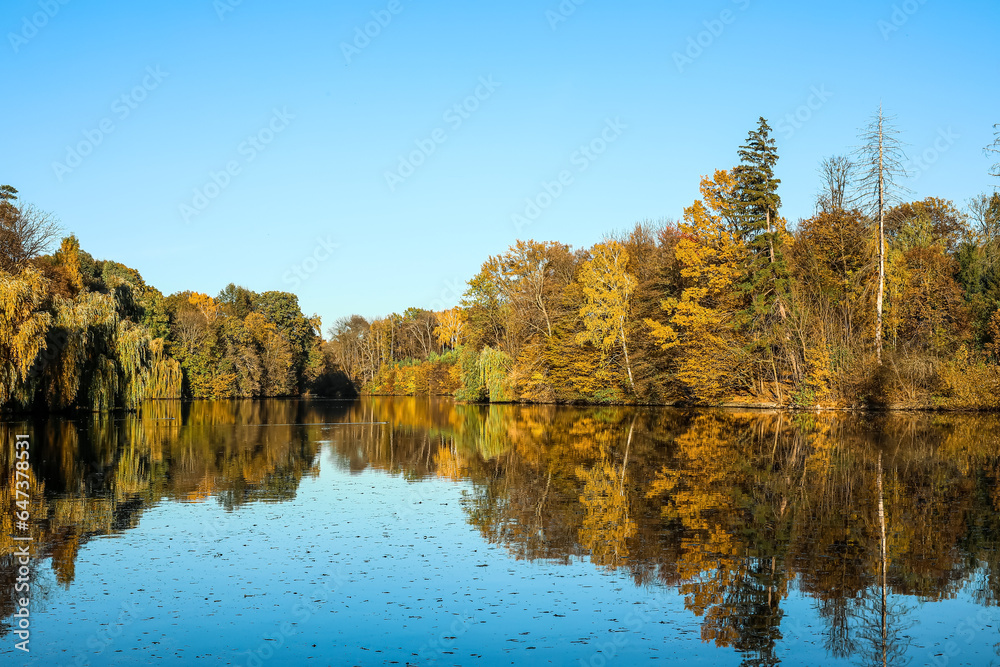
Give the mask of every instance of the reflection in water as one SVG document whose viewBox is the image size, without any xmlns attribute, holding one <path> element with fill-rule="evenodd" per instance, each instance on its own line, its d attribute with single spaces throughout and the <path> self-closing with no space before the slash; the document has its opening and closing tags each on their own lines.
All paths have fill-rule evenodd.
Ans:
<svg viewBox="0 0 1000 667">
<path fill-rule="evenodd" d="M 914 608 L 965 593 L 981 607 L 996 607 L 1000 590 L 997 538 L 1000 533 L 1000 458 L 996 417 L 893 414 L 856 416 L 717 411 L 689 412 L 659 408 L 459 405 L 447 400 L 366 398 L 353 403 L 310 401 L 159 402 L 146 407 L 141 417 L 38 421 L 30 426 L 35 450 L 33 516 L 40 517 L 35 535 L 63 587 L 72 584 L 76 553 L 89 538 L 135 527 L 144 509 L 162 501 L 196 502 L 214 498 L 229 510 L 249 502 L 277 502 L 294 497 L 302 477 L 316 474 L 319 443 L 328 443 L 346 470 L 374 468 L 415 481 L 437 477 L 470 483 L 464 513 L 487 541 L 505 546 L 513 558 L 562 562 L 587 558 L 598 568 L 627 572 L 638 586 L 665 587 L 682 594 L 685 608 L 700 618 L 702 639 L 737 651 L 748 666 L 777 664 L 777 647 L 805 637 L 783 606 L 792 588 L 813 599 L 824 624 L 822 642 L 830 656 L 878 666 L 926 660 L 914 653 Z M 10 591 L 14 576 L 8 512 L 0 539 L 0 587 Z M 25 426 L 2 424 L 4 443 Z M 0 465 L 11 471 L 10 448 L 2 449 Z M 11 600 L 2 597 L 0 618 L 12 613 Z M 9 507 L 10 485 L 0 490 Z"/>
<path fill-rule="evenodd" d="M 303 475 L 310 473 L 317 450 L 317 432 L 293 424 L 306 416 L 299 402 L 268 401 L 199 402 L 194 404 L 166 401 L 149 404 L 141 417 L 98 414 L 73 420 L 49 419 L 31 423 L 0 423 L 0 437 L 5 444 L 27 430 L 32 437 L 32 505 L 34 553 L 44 559 L 49 558 L 58 583 L 68 588 L 75 576 L 74 565 L 78 551 L 90 538 L 135 528 L 144 509 L 163 500 L 194 502 L 214 495 L 228 510 L 250 501 L 279 501 L 292 498 Z M 13 591 L 16 574 L 11 511 L 5 511 L 0 522 L 0 591 Z M 0 488 L 0 501 L 5 509 L 13 506 L 13 448 L 0 448 L 0 467 L 9 483 Z M 0 618 L 8 618 L 14 611 L 14 596 L 0 595 Z M 9 621 L 0 625 L 0 635 L 11 631 Z"/>
</svg>

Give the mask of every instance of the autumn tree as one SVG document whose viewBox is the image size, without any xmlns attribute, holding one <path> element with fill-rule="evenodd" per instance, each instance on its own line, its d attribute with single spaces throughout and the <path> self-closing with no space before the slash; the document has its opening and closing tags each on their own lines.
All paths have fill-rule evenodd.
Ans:
<svg viewBox="0 0 1000 667">
<path fill-rule="evenodd" d="M 309 371 L 310 365 L 317 363 L 321 354 L 319 349 L 321 332 L 318 316 L 307 317 L 300 309 L 297 295 L 287 292 L 270 291 L 252 295 L 252 310 L 262 315 L 275 326 L 290 346 L 292 352 L 294 381 L 292 391 L 304 391 L 310 375 L 316 371 Z"/>
<path fill-rule="evenodd" d="M 362 316 L 356 314 L 349 317 L 341 317 L 328 329 L 329 343 L 335 361 L 359 387 L 363 382 L 361 377 L 371 375 L 362 368 L 365 360 L 363 352 L 363 342 L 369 331 L 371 324 Z"/>
<path fill-rule="evenodd" d="M 462 303 L 467 315 L 470 341 L 478 350 L 487 345 L 498 348 L 513 357 L 518 357 L 523 344 L 533 336 L 548 338 L 553 335 L 555 302 L 562 287 L 573 278 L 574 260 L 567 245 L 553 242 L 544 243 L 518 240 L 507 252 L 488 258 L 477 275 L 470 282 Z"/>
<path fill-rule="evenodd" d="M 15 398 L 26 401 L 25 388 L 36 359 L 48 344 L 46 335 L 51 325 L 51 315 L 41 310 L 41 306 L 46 294 L 45 281 L 37 271 L 28 269 L 15 276 L 0 271 L 0 407 Z"/>
<path fill-rule="evenodd" d="M 240 319 L 244 318 L 253 311 L 254 293 L 246 288 L 237 285 L 233 283 L 229 283 L 219 294 L 216 299 L 223 309 L 226 315 L 230 316 L 234 316 Z"/>
<path fill-rule="evenodd" d="M 911 349 L 923 350 L 939 356 L 954 349 L 963 337 L 968 323 L 968 316 L 961 287 L 955 280 L 960 268 L 948 246 L 957 247 L 959 238 L 965 228 L 963 216 L 950 203 L 933 197 L 923 201 L 901 205 L 890 212 L 888 219 L 893 221 L 894 231 L 889 251 L 890 264 L 895 273 L 889 282 L 889 303 L 887 323 L 895 344 L 900 343 Z"/>
<path fill-rule="evenodd" d="M 696 400 L 715 400 L 732 394 L 739 386 L 750 386 L 744 367 L 743 339 L 732 325 L 735 315 L 743 306 L 742 296 L 737 292 L 747 252 L 736 229 L 736 214 L 733 209 L 735 181 L 727 171 L 716 171 L 713 177 L 703 177 L 700 186 L 702 198 L 686 209 L 680 228 L 681 236 L 675 251 L 682 283 L 681 297 L 669 297 L 660 304 L 666 315 L 666 322 L 647 319 L 653 338 L 666 350 L 673 350 L 677 358 L 676 378 Z"/>
<path fill-rule="evenodd" d="M 586 330 L 578 335 L 578 342 L 590 342 L 606 353 L 620 344 L 631 390 L 636 391 L 628 349 L 626 325 L 630 317 L 631 298 L 635 290 L 636 280 L 628 271 L 629 257 L 627 252 L 619 242 L 610 240 L 596 245 L 591 252 L 592 258 L 581 267 L 579 279 L 583 287 L 585 301 L 579 310 Z"/>
<path fill-rule="evenodd" d="M 957 248 L 955 255 L 959 267 L 957 277 L 963 289 L 965 298 L 971 311 L 973 332 L 977 343 L 982 346 L 993 346 L 1000 342 L 1000 337 L 994 336 L 991 322 L 1000 304 L 1000 193 L 976 195 L 969 203 L 969 229 Z"/>
<path fill-rule="evenodd" d="M 956 208 L 953 202 L 935 197 L 928 197 L 923 200 L 899 204 L 886 212 L 886 233 L 891 243 L 909 223 L 912 228 L 918 218 L 921 226 L 927 228 L 929 235 L 926 240 L 928 244 L 941 245 L 946 253 L 953 254 L 962 240 L 967 237 L 967 215 Z"/>
<path fill-rule="evenodd" d="M 294 352 L 291 344 L 275 324 L 261 314 L 255 312 L 249 314 L 244 321 L 244 325 L 254 344 L 260 360 L 260 380 L 261 396 L 285 396 L 293 392 L 296 381 Z"/>
<path fill-rule="evenodd" d="M 662 220 L 657 222 L 645 221 L 638 223 L 629 231 L 613 237 L 621 243 L 630 258 L 629 271 L 636 279 L 636 286 L 631 302 L 629 319 L 626 323 L 626 336 L 629 342 L 630 358 L 634 379 L 636 397 L 643 401 L 670 402 L 680 397 L 672 378 L 673 368 L 670 353 L 662 349 L 653 338 L 644 320 L 657 317 L 662 311 L 660 305 L 665 296 L 678 296 L 681 282 L 675 251 L 682 233 L 673 221 Z"/>
<path fill-rule="evenodd" d="M 435 314 L 437 325 L 433 332 L 436 337 L 438 342 L 441 347 L 448 347 L 453 349 L 460 345 L 463 339 L 463 331 L 465 323 L 465 318 L 464 311 L 458 306 Z"/>
<path fill-rule="evenodd" d="M 403 314 L 399 324 L 399 334 L 398 355 L 404 358 L 408 357 L 421 359 L 426 357 L 437 348 L 437 341 L 434 331 L 437 325 L 437 321 L 434 312 L 419 308 L 408 308 Z"/>
</svg>

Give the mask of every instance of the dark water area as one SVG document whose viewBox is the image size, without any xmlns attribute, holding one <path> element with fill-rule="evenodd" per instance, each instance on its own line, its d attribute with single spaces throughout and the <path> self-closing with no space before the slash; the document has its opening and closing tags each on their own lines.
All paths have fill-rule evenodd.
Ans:
<svg viewBox="0 0 1000 667">
<path fill-rule="evenodd" d="M 355 401 L 291 400 L 150 403 L 139 414 L 0 423 L 0 662 L 6 665 L 263 664 L 327 665 L 664 664 L 775 665 L 1000 665 L 1000 418 L 987 415 L 888 414 L 857 415 L 619 407 L 460 405 L 450 400 L 366 397 Z M 19 457 L 18 435 L 28 435 L 30 458 Z M 27 619 L 19 603 L 29 596 Z"/>
</svg>

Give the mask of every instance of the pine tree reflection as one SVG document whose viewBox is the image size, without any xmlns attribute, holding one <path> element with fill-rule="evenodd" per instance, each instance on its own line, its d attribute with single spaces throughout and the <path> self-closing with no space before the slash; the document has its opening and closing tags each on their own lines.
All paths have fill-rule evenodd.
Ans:
<svg viewBox="0 0 1000 667">
<path fill-rule="evenodd" d="M 212 497 L 228 508 L 255 501 L 293 498 L 303 477 L 314 474 L 319 442 L 326 442 L 345 470 L 377 469 L 415 481 L 442 477 L 469 485 L 463 511 L 485 540 L 505 547 L 513 558 L 562 562 L 588 559 L 595 567 L 629 572 L 636 585 L 679 592 L 688 611 L 700 618 L 702 640 L 737 651 L 746 665 L 772 665 L 801 635 L 787 605 L 791 589 L 814 600 L 823 624 L 823 644 L 830 657 L 888 666 L 911 659 L 912 601 L 933 602 L 965 592 L 979 605 L 995 607 L 998 603 L 1000 515 L 1000 419 L 994 416 L 890 415 L 849 416 L 722 411 L 688 412 L 655 408 L 465 405 L 440 400 L 367 397 L 350 404 L 267 401 L 156 404 L 139 420 L 85 419 L 77 423 L 47 421 L 34 424 L 36 441 L 47 441 L 50 454 L 36 472 L 48 491 L 36 511 L 46 517 L 43 541 L 61 583 L 73 582 L 75 554 L 91 536 L 134 527 L 145 508 L 163 499 L 191 503 Z M 349 422 L 333 431 L 288 423 Z M 0 586 L 10 575 L 6 559 L 0 563 Z M 9 453 L 2 453 L 0 464 L 10 470 Z M 0 556 L 12 553 L 7 541 Z"/>
</svg>

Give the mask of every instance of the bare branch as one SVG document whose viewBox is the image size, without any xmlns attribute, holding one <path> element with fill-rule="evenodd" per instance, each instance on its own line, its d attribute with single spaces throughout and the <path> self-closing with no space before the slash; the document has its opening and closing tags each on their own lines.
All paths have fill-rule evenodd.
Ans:
<svg viewBox="0 0 1000 667">
<path fill-rule="evenodd" d="M 861 172 L 858 189 L 857 202 L 868 209 L 876 232 L 879 272 L 875 311 L 875 345 L 878 363 L 882 364 L 882 336 L 886 254 L 885 229 L 886 212 L 896 203 L 901 203 L 899 195 L 907 190 L 896 181 L 908 175 L 902 163 L 906 158 L 891 119 L 885 116 L 881 104 L 877 113 L 861 137 L 864 143 L 856 152 Z"/>
<path fill-rule="evenodd" d="M 881 213 L 902 202 L 902 196 L 911 191 L 899 182 L 909 176 L 904 166 L 907 158 L 902 143 L 897 136 L 901 133 L 894 127 L 895 117 L 885 115 L 880 107 L 878 111 L 867 126 L 861 131 L 860 138 L 863 143 L 855 152 L 856 178 L 855 182 L 856 188 L 852 203 L 870 214 L 873 219 L 878 219 Z"/>
<path fill-rule="evenodd" d="M 998 161 L 991 166 L 990 174 L 995 177 L 1000 178 L 1000 124 L 994 124 L 994 129 L 995 139 L 993 143 L 984 148 L 984 152 L 989 156 L 994 156 Z"/>
<path fill-rule="evenodd" d="M 4 197 L 0 197 L 0 270 L 15 273 L 20 271 L 28 261 L 44 253 L 50 245 L 60 237 L 62 229 L 54 217 L 31 204 L 16 204 L 16 190 L 5 185 Z"/>
<path fill-rule="evenodd" d="M 822 189 L 818 195 L 816 204 L 819 211 L 830 212 L 843 210 L 849 198 L 849 188 L 853 180 L 856 163 L 846 156 L 839 155 L 827 158 L 823 160 L 819 169 L 822 181 Z"/>
</svg>

